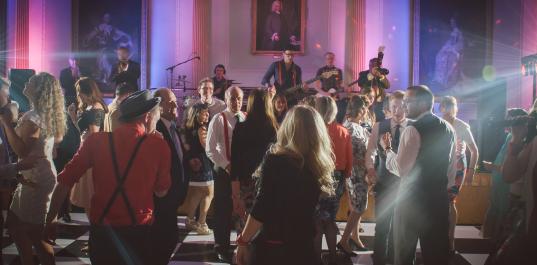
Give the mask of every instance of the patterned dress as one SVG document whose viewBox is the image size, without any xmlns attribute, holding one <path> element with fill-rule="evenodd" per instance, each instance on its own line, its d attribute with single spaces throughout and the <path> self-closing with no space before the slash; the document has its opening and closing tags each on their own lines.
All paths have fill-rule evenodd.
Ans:
<svg viewBox="0 0 537 265">
<path fill-rule="evenodd" d="M 348 131 L 351 137 L 354 161 L 353 162 L 353 167 L 351 176 L 347 180 L 347 189 L 349 192 L 352 209 L 356 212 L 362 213 L 367 209 L 368 189 L 368 185 L 365 179 L 367 171 L 365 164 L 365 156 L 369 137 L 369 133 L 366 128 L 362 127 L 360 124 L 353 122 L 345 121 L 344 126 Z"/>
</svg>

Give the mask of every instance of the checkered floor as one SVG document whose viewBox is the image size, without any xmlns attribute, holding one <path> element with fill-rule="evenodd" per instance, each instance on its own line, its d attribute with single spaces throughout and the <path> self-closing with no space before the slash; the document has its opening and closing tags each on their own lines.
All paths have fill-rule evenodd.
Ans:
<svg viewBox="0 0 537 265">
<path fill-rule="evenodd" d="M 90 260 L 81 250 L 88 240 L 88 222 L 84 214 L 76 213 L 71 213 L 73 223 L 60 225 L 58 237 L 56 241 L 57 245 L 55 248 L 56 256 L 56 263 L 59 265 L 69 265 L 90 264 Z M 178 265 L 213 264 L 223 264 L 218 262 L 212 250 L 214 242 L 213 236 L 199 236 L 184 230 L 184 217 L 178 217 L 178 222 L 181 228 L 178 236 L 180 242 L 177 246 L 176 250 L 169 264 Z M 456 245 L 458 253 L 451 264 L 456 265 L 483 265 L 488 255 L 486 253 L 490 246 L 490 242 L 481 238 L 478 229 L 472 226 L 458 226 L 456 230 Z M 8 237 L 4 231 L 2 264 L 11 265 L 20 264 L 16 247 Z M 366 252 L 359 252 L 357 257 L 350 259 L 340 257 L 339 264 L 354 264 L 367 265 L 372 264 L 371 256 L 372 251 Z M 375 223 L 365 223 L 361 225 L 364 230 L 360 237 L 367 246 L 372 246 Z M 338 223 L 341 232 L 342 233 L 346 223 Z M 232 240 L 234 241 L 236 237 L 236 233 L 232 233 Z M 323 242 L 323 250 L 327 249 L 325 242 Z M 420 251 L 418 246 L 418 258 Z"/>
</svg>

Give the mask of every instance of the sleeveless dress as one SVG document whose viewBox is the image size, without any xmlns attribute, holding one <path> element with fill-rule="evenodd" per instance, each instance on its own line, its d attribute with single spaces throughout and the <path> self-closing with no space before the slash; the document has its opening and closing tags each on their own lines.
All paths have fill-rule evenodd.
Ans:
<svg viewBox="0 0 537 265">
<path fill-rule="evenodd" d="M 55 186 L 57 173 L 53 161 L 52 156 L 54 144 L 54 137 L 45 138 L 41 136 L 32 148 L 28 156 L 43 157 L 38 159 L 34 168 L 29 170 L 21 171 L 22 175 L 31 182 L 36 183 L 36 186 L 31 186 L 19 184 L 14 193 L 12 203 L 11 201 L 10 209 L 21 221 L 33 224 L 44 224 L 52 193 Z M 32 122 L 42 130 L 45 126 L 37 112 L 31 110 L 25 113 L 21 119 L 17 128 L 26 121 Z"/>
<path fill-rule="evenodd" d="M 90 169 L 86 171 L 86 172 L 73 187 L 71 193 L 70 197 L 72 204 L 86 209 L 90 208 L 91 199 L 94 193 L 93 181 L 92 174 L 92 170 Z M 99 126 L 102 131 L 104 121 L 105 111 L 101 109 L 90 109 L 83 112 L 80 116 L 78 120 L 78 126 L 80 130 L 81 135 L 81 139 L 82 145 L 84 141 L 89 135 L 89 126 L 92 125 Z"/>
</svg>

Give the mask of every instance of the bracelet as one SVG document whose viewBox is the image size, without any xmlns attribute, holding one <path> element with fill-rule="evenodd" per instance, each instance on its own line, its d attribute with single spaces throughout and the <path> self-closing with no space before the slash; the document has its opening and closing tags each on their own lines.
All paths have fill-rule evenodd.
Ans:
<svg viewBox="0 0 537 265">
<path fill-rule="evenodd" d="M 242 233 L 237 236 L 236 242 L 238 246 L 249 246 L 250 244 L 250 242 L 246 241 L 243 240 Z"/>
</svg>

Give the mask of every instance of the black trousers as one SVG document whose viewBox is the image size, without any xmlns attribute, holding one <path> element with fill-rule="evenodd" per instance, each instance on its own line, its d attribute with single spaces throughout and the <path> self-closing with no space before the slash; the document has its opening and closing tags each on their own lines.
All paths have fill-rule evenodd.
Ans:
<svg viewBox="0 0 537 265">
<path fill-rule="evenodd" d="M 373 260 L 373 265 L 385 265 L 386 263 L 393 264 L 394 258 L 394 237 L 393 233 L 394 231 L 393 227 L 395 204 L 397 198 L 397 194 L 399 186 L 399 181 L 398 177 L 390 175 L 378 182 L 375 186 L 375 220 L 376 224 L 375 229 L 375 234 Z"/>
<path fill-rule="evenodd" d="M 155 221 L 152 226 L 150 235 L 151 239 L 151 256 L 151 260 L 152 264 L 157 265 L 167 265 L 177 245 L 179 236 L 179 230 L 177 224 L 177 218 L 176 213 L 177 212 L 173 211 L 165 216 L 155 216 Z"/>
<path fill-rule="evenodd" d="M 395 211 L 395 264 L 400 265 L 413 265 L 415 257 L 417 243 L 419 238 L 424 265 L 448 265 L 449 259 L 449 239 L 448 235 L 449 225 L 448 215 L 449 211 L 449 204 L 446 190 L 445 194 L 441 191 L 435 193 L 431 192 L 424 196 L 413 196 L 413 194 L 404 194 L 403 188 L 403 194 L 399 196 Z"/>
<path fill-rule="evenodd" d="M 219 168 L 217 171 L 217 175 L 214 181 L 214 197 L 213 201 L 214 213 L 214 229 L 215 247 L 223 249 L 229 248 L 230 244 L 230 237 L 232 222 L 232 212 L 233 208 L 231 184 L 231 179 L 225 170 Z"/>
<path fill-rule="evenodd" d="M 101 265 L 117 264 L 136 265 L 153 264 L 150 260 L 150 250 L 147 239 L 150 231 L 150 226 L 134 226 L 116 227 L 96 225 L 91 225 L 89 239 L 89 254 L 92 264 Z"/>
</svg>

